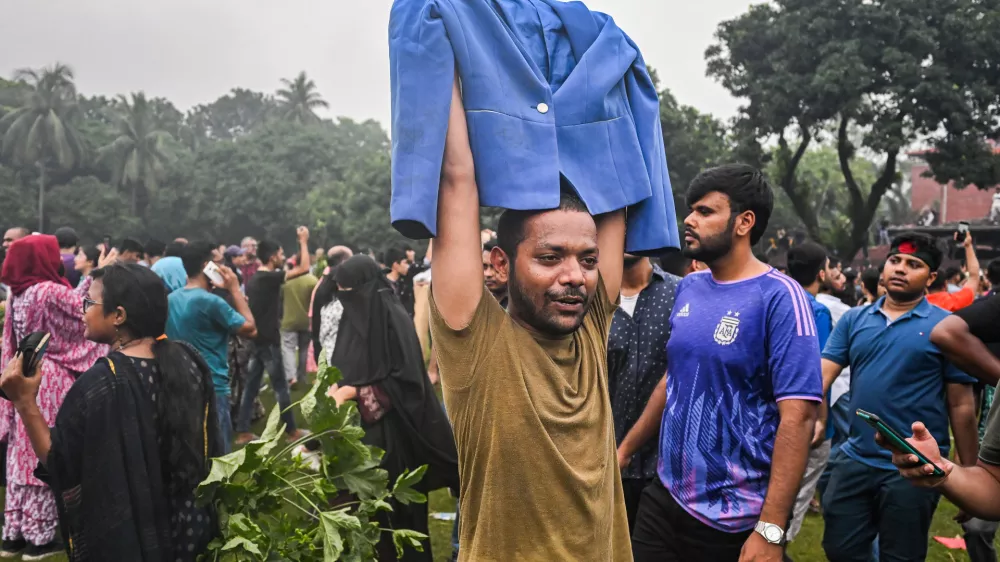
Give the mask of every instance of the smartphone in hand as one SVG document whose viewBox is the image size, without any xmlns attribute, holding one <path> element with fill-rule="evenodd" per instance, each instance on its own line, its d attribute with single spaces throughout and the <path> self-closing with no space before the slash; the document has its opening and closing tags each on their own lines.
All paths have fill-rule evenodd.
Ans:
<svg viewBox="0 0 1000 562">
<path fill-rule="evenodd" d="M 883 436 L 897 450 L 917 457 L 921 465 L 931 465 L 935 470 L 927 477 L 943 477 L 947 475 L 942 469 L 933 463 L 911 445 L 902 434 L 886 424 L 879 416 L 860 409 L 855 412 L 860 418 L 871 426 Z"/>
</svg>

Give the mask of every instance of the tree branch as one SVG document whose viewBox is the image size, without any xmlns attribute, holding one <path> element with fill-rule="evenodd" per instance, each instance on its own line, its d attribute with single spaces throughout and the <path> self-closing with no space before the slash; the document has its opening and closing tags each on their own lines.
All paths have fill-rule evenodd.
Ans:
<svg viewBox="0 0 1000 562">
<path fill-rule="evenodd" d="M 851 213 L 852 217 L 857 217 L 863 212 L 864 200 L 863 195 L 850 167 L 850 161 L 854 154 L 853 146 L 850 142 L 847 134 L 850 117 L 846 112 L 842 114 L 840 124 L 838 128 L 837 150 L 840 167 L 851 198 Z"/>
<path fill-rule="evenodd" d="M 810 238 L 820 241 L 820 232 L 817 215 L 808 200 L 808 194 L 804 194 L 799 191 L 797 183 L 797 168 L 807 149 L 812 140 L 811 131 L 800 123 L 799 127 L 800 133 L 800 143 L 782 171 L 781 186 L 788 196 L 796 213 L 803 223 Z M 788 155 L 788 145 L 783 132 L 779 136 L 779 146 L 784 155 Z"/>
</svg>

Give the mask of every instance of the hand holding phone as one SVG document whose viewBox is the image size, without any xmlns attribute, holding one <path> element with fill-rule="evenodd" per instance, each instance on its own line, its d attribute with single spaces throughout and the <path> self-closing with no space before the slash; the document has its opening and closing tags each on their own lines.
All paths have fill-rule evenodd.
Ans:
<svg viewBox="0 0 1000 562">
<path fill-rule="evenodd" d="M 917 469 L 922 470 L 928 465 L 934 469 L 931 473 L 919 473 L 920 476 L 931 478 L 942 478 L 948 475 L 945 471 L 912 445 L 906 439 L 901 433 L 888 425 L 878 416 L 860 409 L 855 413 L 877 431 L 884 441 L 883 445 L 907 456 L 915 456 L 918 460 L 915 466 L 907 467 L 907 470 Z"/>
<path fill-rule="evenodd" d="M 221 288 L 224 287 L 225 281 L 218 266 L 213 262 L 209 262 L 202 271 L 214 286 Z"/>
<path fill-rule="evenodd" d="M 15 357 L 5 368 L 0 384 L 3 388 L 11 390 L 12 394 L 10 399 L 5 390 L 0 390 L 0 398 L 11 400 L 19 400 L 31 393 L 29 398 L 34 399 L 40 384 L 40 377 L 35 377 L 42 359 L 47 349 L 51 336 L 48 332 L 34 332 L 25 337 L 18 345 Z M 15 371 L 20 365 L 20 373 Z"/>
</svg>

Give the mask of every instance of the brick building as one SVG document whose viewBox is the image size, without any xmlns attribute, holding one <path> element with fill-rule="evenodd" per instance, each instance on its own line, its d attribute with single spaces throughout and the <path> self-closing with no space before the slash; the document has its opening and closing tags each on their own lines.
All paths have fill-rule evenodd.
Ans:
<svg viewBox="0 0 1000 562">
<path fill-rule="evenodd" d="M 930 167 L 921 158 L 922 151 L 908 154 L 914 160 L 911 172 L 911 209 L 918 214 L 927 207 L 939 210 L 938 224 L 952 223 L 960 221 L 967 221 L 971 222 L 984 221 L 988 218 L 995 189 L 981 190 L 974 186 L 958 189 L 953 183 L 943 186 L 931 177 L 922 176 Z"/>
</svg>

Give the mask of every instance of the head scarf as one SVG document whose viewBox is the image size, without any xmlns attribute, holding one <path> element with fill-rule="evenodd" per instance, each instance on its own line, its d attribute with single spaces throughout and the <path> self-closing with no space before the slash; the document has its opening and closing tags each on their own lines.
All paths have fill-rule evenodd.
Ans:
<svg viewBox="0 0 1000 562">
<path fill-rule="evenodd" d="M 11 288 L 13 295 L 19 295 L 31 287 L 44 282 L 52 282 L 69 287 L 69 282 L 60 271 L 63 263 L 58 243 L 55 237 L 50 235 L 31 235 L 14 242 L 7 251 L 0 276 L 0 280 Z"/>
<path fill-rule="evenodd" d="M 392 411 L 374 427 L 365 428 L 366 434 L 381 441 L 372 443 L 386 451 L 382 465 L 393 479 L 405 469 L 414 469 L 424 464 L 430 465 L 422 486 L 429 490 L 444 487 L 458 488 L 457 455 L 451 428 L 427 375 L 422 353 L 413 322 L 377 265 L 369 256 L 359 255 L 351 258 L 338 267 L 335 281 L 344 289 L 338 291 L 337 296 L 344 308 L 331 364 L 340 369 L 343 375 L 342 384 L 358 387 L 377 385 L 390 397 Z"/>
<path fill-rule="evenodd" d="M 178 257 L 166 257 L 157 261 L 150 269 L 161 278 L 170 293 L 186 286 L 187 282 L 187 275 L 183 265 L 182 259 Z"/>
</svg>

